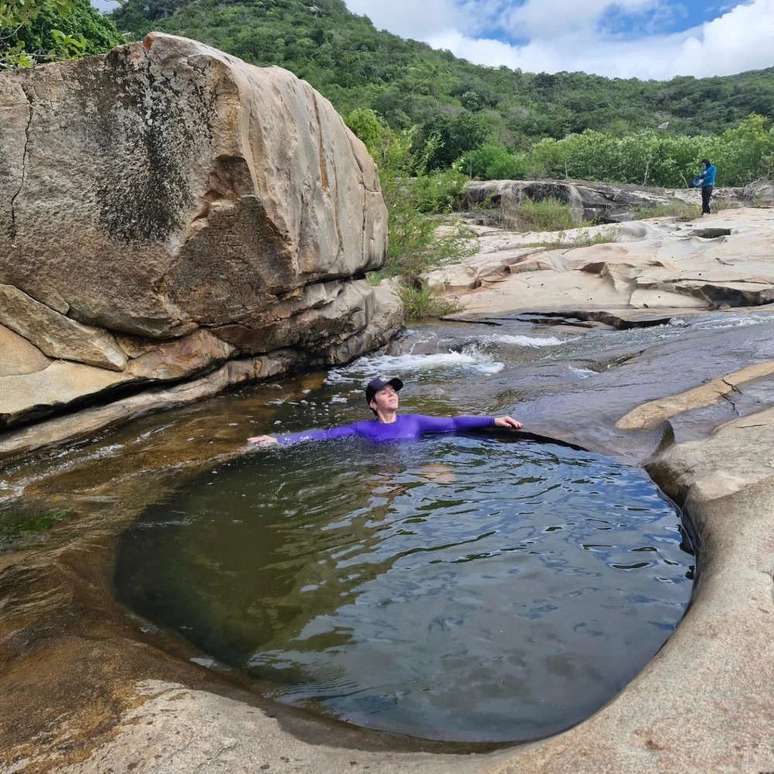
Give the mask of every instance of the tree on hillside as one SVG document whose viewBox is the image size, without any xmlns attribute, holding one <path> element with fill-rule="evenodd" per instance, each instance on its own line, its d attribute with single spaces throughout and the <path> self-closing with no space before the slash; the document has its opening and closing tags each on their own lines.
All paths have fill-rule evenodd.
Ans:
<svg viewBox="0 0 774 774">
<path fill-rule="evenodd" d="M 0 0 L 0 68 L 29 67 L 39 62 L 67 59 L 104 52 L 124 41 L 111 21 L 93 8 L 88 0 Z"/>
<path fill-rule="evenodd" d="M 437 138 L 436 146 L 427 160 L 428 170 L 447 168 L 465 153 L 478 147 L 489 137 L 491 130 L 478 115 L 463 110 L 453 114 L 441 113 L 422 124 L 417 135 L 417 148 L 425 146 L 431 138 Z"/>
</svg>

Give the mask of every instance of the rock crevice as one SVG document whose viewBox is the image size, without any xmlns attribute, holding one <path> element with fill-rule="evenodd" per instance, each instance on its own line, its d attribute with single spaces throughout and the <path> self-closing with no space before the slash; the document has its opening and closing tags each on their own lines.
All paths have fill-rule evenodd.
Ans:
<svg viewBox="0 0 774 774">
<path fill-rule="evenodd" d="M 10 196 L 10 220 L 9 237 L 12 242 L 16 238 L 16 224 L 15 203 L 24 186 L 26 172 L 27 156 L 29 145 L 29 134 L 33 116 L 33 110 L 32 101 L 29 94 L 23 86 L 20 88 L 27 98 L 28 104 L 28 117 L 25 128 L 25 136 L 21 164 L 21 175 L 19 185 L 16 191 Z"/>
</svg>

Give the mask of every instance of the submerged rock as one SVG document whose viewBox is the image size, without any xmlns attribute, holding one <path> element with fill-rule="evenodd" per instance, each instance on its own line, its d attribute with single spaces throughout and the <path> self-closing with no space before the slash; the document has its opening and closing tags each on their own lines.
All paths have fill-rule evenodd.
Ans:
<svg viewBox="0 0 774 774">
<path fill-rule="evenodd" d="M 50 359 L 107 371 L 100 379 L 108 384 L 168 381 L 211 369 L 226 359 L 293 348 L 298 367 L 331 353 L 332 363 L 356 355 L 390 335 L 400 324 L 400 303 L 388 292 L 378 293 L 362 279 L 365 272 L 380 267 L 386 253 L 387 217 L 374 162 L 328 101 L 308 85 L 280 67 L 258 68 L 192 40 L 152 32 L 144 41 L 116 48 L 105 56 L 49 65 L 0 76 L 0 103 L 4 117 L 0 130 L 0 323 Z M 54 378 L 69 369 L 47 367 L 45 395 L 31 377 L 14 388 L 15 406 L 6 406 L 8 391 L 0 386 L 0 426 L 15 424 L 93 394 L 94 378 L 83 392 Z M 17 380 L 38 371 L 28 366 L 10 375 Z"/>
</svg>

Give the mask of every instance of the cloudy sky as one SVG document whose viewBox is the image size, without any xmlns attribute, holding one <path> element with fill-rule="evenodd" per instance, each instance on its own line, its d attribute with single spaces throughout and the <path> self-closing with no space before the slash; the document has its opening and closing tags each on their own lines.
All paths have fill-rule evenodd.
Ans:
<svg viewBox="0 0 774 774">
<path fill-rule="evenodd" d="M 478 64 L 506 66 L 532 72 L 583 71 L 610 76 L 664 79 L 677 75 L 722 75 L 774 65 L 774 0 L 613 0 L 362 0 L 344 0 L 351 11 L 369 16 L 377 27 L 445 49 Z M 97 7 L 109 5 L 109 0 L 92 0 Z"/>
</svg>

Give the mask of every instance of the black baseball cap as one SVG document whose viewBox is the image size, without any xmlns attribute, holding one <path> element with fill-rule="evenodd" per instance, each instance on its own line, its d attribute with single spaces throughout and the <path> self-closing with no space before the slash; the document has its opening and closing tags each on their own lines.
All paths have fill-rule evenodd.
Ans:
<svg viewBox="0 0 774 774">
<path fill-rule="evenodd" d="M 380 377 L 377 377 L 369 382 L 365 389 L 366 402 L 370 405 L 376 393 L 388 386 L 392 386 L 396 392 L 401 390 L 404 385 L 402 381 L 398 378 L 392 378 L 388 380 L 385 380 Z"/>
</svg>

